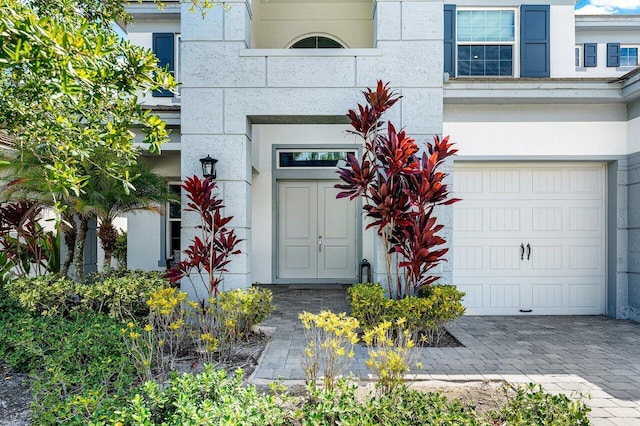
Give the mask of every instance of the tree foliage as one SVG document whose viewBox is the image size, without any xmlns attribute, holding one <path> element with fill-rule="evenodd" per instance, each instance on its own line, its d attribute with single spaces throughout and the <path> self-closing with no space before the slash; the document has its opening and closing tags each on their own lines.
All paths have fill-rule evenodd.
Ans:
<svg viewBox="0 0 640 426">
<path fill-rule="evenodd" d="M 143 144 L 150 152 L 159 152 L 168 135 L 164 122 L 140 105 L 138 96 L 160 87 L 173 88 L 175 83 L 168 71 L 157 67 L 157 60 L 153 53 L 119 38 L 106 22 L 126 17 L 124 10 L 113 1 L 77 0 L 32 1 L 0 0 L 0 91 L 3 101 L 0 105 L 0 128 L 13 137 L 18 161 L 25 155 L 34 156 L 41 165 L 40 171 L 42 182 L 57 204 L 70 194 L 79 196 L 89 179 L 89 173 L 96 170 L 130 188 L 129 169 L 140 153 L 133 143 L 132 127 L 140 128 L 144 133 Z"/>
</svg>

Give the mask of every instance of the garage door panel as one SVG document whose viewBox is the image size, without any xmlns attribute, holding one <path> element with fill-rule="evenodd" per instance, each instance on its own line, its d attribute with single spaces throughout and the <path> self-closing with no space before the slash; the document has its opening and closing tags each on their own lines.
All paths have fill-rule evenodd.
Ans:
<svg viewBox="0 0 640 426">
<path fill-rule="evenodd" d="M 483 247 L 480 245 L 469 244 L 471 245 L 464 245 L 460 244 L 455 246 L 453 250 L 456 261 L 456 268 L 461 271 L 478 271 L 483 269 Z"/>
<path fill-rule="evenodd" d="M 456 286 L 460 291 L 466 293 L 462 301 L 463 304 L 467 310 L 467 314 L 471 310 L 476 309 L 480 309 L 484 306 L 483 297 L 483 292 L 484 286 L 481 284 L 469 285 L 459 284 Z"/>
<path fill-rule="evenodd" d="M 542 284 L 531 284 L 531 298 L 532 302 L 531 307 L 537 311 L 541 309 L 561 309 L 564 303 L 564 299 L 563 283 L 546 283 Z"/>
<path fill-rule="evenodd" d="M 454 284 L 467 293 L 464 300 L 468 314 L 483 314 L 510 315 L 529 311 L 533 314 L 604 314 L 605 246 L 604 241 L 605 206 L 604 201 L 604 166 L 599 164 L 553 163 L 465 164 L 455 164 L 454 179 L 455 196 L 463 199 L 454 206 L 453 262 Z"/>
<path fill-rule="evenodd" d="M 493 309 L 518 309 L 521 305 L 520 295 L 521 285 L 516 281 L 503 284 L 493 284 L 489 285 L 489 292 L 488 296 L 489 300 L 489 307 Z"/>
<path fill-rule="evenodd" d="M 534 194 L 541 195 L 551 195 L 549 194 L 557 195 L 562 194 L 564 185 L 563 184 L 563 171 L 560 169 L 532 169 L 532 182 L 531 189 Z"/>
<path fill-rule="evenodd" d="M 521 222 L 521 209 L 517 207 L 491 207 L 489 210 L 489 219 L 490 221 L 489 230 L 493 232 L 510 232 L 519 231 L 522 229 Z"/>
<path fill-rule="evenodd" d="M 520 271 L 522 263 L 520 256 L 521 248 L 516 244 L 512 244 L 506 245 L 491 245 L 489 248 L 489 269 L 491 272 L 504 271 Z"/>
</svg>

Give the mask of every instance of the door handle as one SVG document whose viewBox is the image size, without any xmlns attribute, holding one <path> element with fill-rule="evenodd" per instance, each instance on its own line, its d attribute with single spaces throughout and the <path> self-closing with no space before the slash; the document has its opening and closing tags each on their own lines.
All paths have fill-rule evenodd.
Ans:
<svg viewBox="0 0 640 426">
<path fill-rule="evenodd" d="M 530 260 L 531 252 L 531 246 L 528 242 L 527 247 L 527 260 Z"/>
<path fill-rule="evenodd" d="M 318 236 L 318 247 L 319 253 L 322 253 L 322 236 Z"/>
<path fill-rule="evenodd" d="M 524 259 L 525 248 L 523 243 L 522 242 L 520 247 L 521 251 L 521 260 L 525 260 Z"/>
</svg>

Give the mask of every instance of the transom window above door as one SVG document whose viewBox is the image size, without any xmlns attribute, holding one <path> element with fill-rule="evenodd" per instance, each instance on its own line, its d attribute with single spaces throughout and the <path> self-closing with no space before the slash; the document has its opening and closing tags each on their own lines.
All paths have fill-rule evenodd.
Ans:
<svg viewBox="0 0 640 426">
<path fill-rule="evenodd" d="M 458 76 L 513 76 L 513 61 L 515 45 L 515 10 L 458 10 L 456 16 L 457 54 Z"/>
<path fill-rule="evenodd" d="M 348 154 L 356 154 L 356 150 L 325 150 L 319 149 L 315 150 L 277 150 L 277 168 L 333 168 L 337 167 L 339 161 L 343 161 L 347 159 Z"/>
</svg>

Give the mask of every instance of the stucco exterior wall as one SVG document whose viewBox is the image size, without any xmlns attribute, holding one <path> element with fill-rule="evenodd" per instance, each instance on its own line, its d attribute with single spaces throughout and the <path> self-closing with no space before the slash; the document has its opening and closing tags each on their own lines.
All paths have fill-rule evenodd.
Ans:
<svg viewBox="0 0 640 426">
<path fill-rule="evenodd" d="M 324 35 L 336 40 L 348 48 L 369 48 L 374 47 L 373 27 L 373 1 L 349 2 L 314 3 L 294 2 L 263 2 L 255 1 L 253 5 L 253 29 L 256 33 L 253 39 L 252 48 L 287 48 L 296 41 L 307 36 L 318 35 Z M 255 3 L 260 3 L 256 9 Z"/>
<path fill-rule="evenodd" d="M 444 116 L 444 133 L 451 135 L 462 156 L 495 156 L 542 157 L 564 156 L 580 158 L 591 156 L 614 156 L 627 154 L 627 134 L 626 109 L 623 104 L 606 105 L 532 105 L 445 105 Z"/>
<path fill-rule="evenodd" d="M 127 263 L 128 269 L 156 270 L 166 270 L 166 265 L 158 263 L 165 257 L 161 250 L 162 245 L 161 240 L 165 234 L 163 227 L 165 226 L 160 214 L 151 212 L 139 212 L 139 213 L 127 215 Z"/>
<path fill-rule="evenodd" d="M 377 49 L 345 49 L 309 53 L 280 49 L 247 49 L 251 36 L 240 40 L 244 34 L 239 29 L 250 28 L 248 13 L 225 14 L 219 9 L 212 10 L 204 20 L 196 20 L 183 10 L 182 41 L 183 98 L 182 103 L 182 177 L 198 173 L 198 159 L 208 154 L 218 159 L 218 181 L 225 200 L 225 213 L 235 217 L 231 224 L 245 241 L 241 249 L 247 254 L 234 259 L 224 281 L 227 288 L 244 287 L 266 275 L 273 253 L 254 252 L 251 248 L 262 247 L 268 236 L 264 226 L 252 223 L 253 218 L 270 215 L 270 203 L 257 205 L 252 210 L 252 194 L 260 193 L 269 182 L 267 167 L 251 158 L 252 152 L 270 156 L 269 142 L 262 143 L 252 132 L 252 122 L 263 123 L 271 119 L 284 124 L 299 121 L 301 116 L 309 117 L 304 122 L 312 123 L 322 117 L 324 122 L 332 117 L 341 122 L 346 111 L 362 101 L 361 89 L 375 85 L 377 79 L 388 81 L 405 97 L 389 118 L 419 138 L 442 133 L 442 2 L 389 2 L 376 12 L 375 25 L 382 29 L 386 39 L 377 41 Z M 193 215 L 185 214 L 183 220 L 183 247 L 192 238 L 197 223 Z M 403 25 L 421 17 L 435 28 L 421 33 L 416 27 Z M 307 136 L 296 138 L 302 144 L 315 140 L 306 129 Z M 225 30 L 206 30 L 212 23 Z M 253 273 L 251 265 L 260 265 L 260 272 Z M 232 9 L 241 8 L 244 3 L 232 3 Z M 251 173 L 254 168 L 262 173 L 256 177 Z M 261 258 L 254 261 L 251 257 L 259 253 Z M 228 34 L 229 27 L 239 30 Z M 265 2 L 261 6 L 264 15 Z"/>
<path fill-rule="evenodd" d="M 640 321 L 640 213 L 640 153 L 634 153 L 628 157 L 627 164 L 627 182 L 627 229 L 626 229 L 628 241 L 627 298 L 628 308 L 628 318 Z"/>
<path fill-rule="evenodd" d="M 627 45 L 633 47 L 640 47 L 640 38 L 637 31 L 621 31 L 607 28 L 600 30 L 593 29 L 587 30 L 580 30 L 576 31 L 575 41 L 576 45 L 582 45 L 586 43 L 597 43 L 597 67 L 584 67 L 584 55 L 582 57 L 580 66 L 576 69 L 575 73 L 576 77 L 587 78 L 620 77 L 634 69 L 636 67 L 607 67 L 607 43 L 620 43 L 624 48 Z"/>
</svg>

